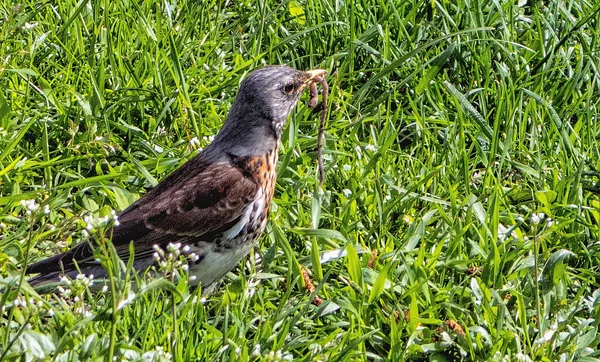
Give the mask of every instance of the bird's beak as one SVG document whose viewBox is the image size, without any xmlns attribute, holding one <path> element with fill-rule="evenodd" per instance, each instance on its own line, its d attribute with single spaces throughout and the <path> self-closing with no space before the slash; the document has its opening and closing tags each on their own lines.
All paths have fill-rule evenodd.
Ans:
<svg viewBox="0 0 600 362">
<path fill-rule="evenodd" d="M 317 81 L 314 79 L 318 77 L 325 76 L 327 73 L 328 72 L 324 69 L 316 69 L 307 71 L 305 72 L 308 74 L 308 78 L 306 81 L 307 84 Z"/>
</svg>

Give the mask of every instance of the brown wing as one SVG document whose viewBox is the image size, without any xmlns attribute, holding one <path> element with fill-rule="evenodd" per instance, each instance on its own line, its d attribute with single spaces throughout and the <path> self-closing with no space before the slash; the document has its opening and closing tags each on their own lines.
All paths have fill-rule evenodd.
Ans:
<svg viewBox="0 0 600 362">
<path fill-rule="evenodd" d="M 187 163 L 168 177 L 118 215 L 119 225 L 112 229 L 112 242 L 121 258 L 127 256 L 130 241 L 134 242 L 136 257 L 153 252 L 152 246 L 157 244 L 164 248 L 169 242 L 177 242 L 189 240 L 200 240 L 211 242 L 212 235 L 235 224 L 242 216 L 246 205 L 253 200 L 258 190 L 258 185 L 234 165 L 223 163 L 203 165 L 201 159 L 197 158 Z M 66 252 L 33 264 L 27 269 L 27 273 L 46 273 L 72 269 L 76 260 L 80 267 L 88 263 L 95 263 L 93 259 L 93 247 L 88 243 L 82 243 Z"/>
</svg>

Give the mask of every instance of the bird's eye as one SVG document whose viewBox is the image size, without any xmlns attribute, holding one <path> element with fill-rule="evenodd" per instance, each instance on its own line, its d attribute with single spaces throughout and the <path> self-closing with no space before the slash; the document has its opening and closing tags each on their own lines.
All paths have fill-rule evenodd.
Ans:
<svg viewBox="0 0 600 362">
<path fill-rule="evenodd" d="M 285 85 L 283 89 L 285 93 L 290 94 L 294 91 L 295 87 L 296 86 L 292 83 L 289 83 Z"/>
</svg>

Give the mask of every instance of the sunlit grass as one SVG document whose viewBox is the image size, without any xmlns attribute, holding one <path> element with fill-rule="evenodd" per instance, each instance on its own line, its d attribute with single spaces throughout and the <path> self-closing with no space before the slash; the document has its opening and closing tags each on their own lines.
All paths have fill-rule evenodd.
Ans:
<svg viewBox="0 0 600 362">
<path fill-rule="evenodd" d="M 600 223 L 599 24 L 600 5 L 592 1 L 531 3 L 450 1 L 360 2 L 339 3 L 316 0 L 282 2 L 238 2 L 64 1 L 4 3 L 0 6 L 0 271 L 4 288 L 0 297 L 0 359 L 94 360 L 115 358 L 119 360 L 375 360 L 553 360 L 598 359 Z M 209 296 L 188 288 L 186 279 L 113 280 L 91 293 L 82 278 L 58 295 L 40 296 L 21 280 L 21 266 L 84 241 L 88 222 L 121 210 L 208 144 L 223 122 L 244 74 L 264 64 L 286 64 L 299 69 L 329 69 L 330 101 L 324 156 L 328 176 L 320 189 L 316 161 L 318 114 L 303 102 L 292 116 L 282 141 L 277 188 L 269 226 L 258 248 Z M 107 243 L 102 259 L 118 276 L 128 265 L 113 258 Z M 302 270 L 309 271 L 316 290 L 308 293 Z"/>
</svg>

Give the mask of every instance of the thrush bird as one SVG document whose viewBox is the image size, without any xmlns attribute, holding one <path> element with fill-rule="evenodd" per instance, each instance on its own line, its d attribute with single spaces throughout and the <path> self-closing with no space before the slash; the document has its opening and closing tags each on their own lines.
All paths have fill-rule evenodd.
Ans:
<svg viewBox="0 0 600 362">
<path fill-rule="evenodd" d="M 242 83 L 225 123 L 211 144 L 118 215 L 118 224 L 108 233 L 120 259 L 129 259 L 129 245 L 133 241 L 134 253 L 134 268 L 139 271 L 145 271 L 156 262 L 153 256 L 156 246 L 165 249 L 169 243 L 180 243 L 188 253 L 194 253 L 198 256 L 188 264 L 189 272 L 204 287 L 218 281 L 238 263 L 250 251 L 265 227 L 276 180 L 276 167 L 278 159 L 278 145 L 283 127 L 305 88 L 310 86 L 325 74 L 325 70 L 300 71 L 284 66 L 268 66 L 250 73 Z M 63 253 L 37 262 L 29 266 L 26 273 L 40 273 L 28 281 L 34 287 L 59 281 L 65 275 L 73 278 L 80 273 L 101 278 L 108 274 L 94 257 L 94 243 L 88 240 Z"/>
</svg>

